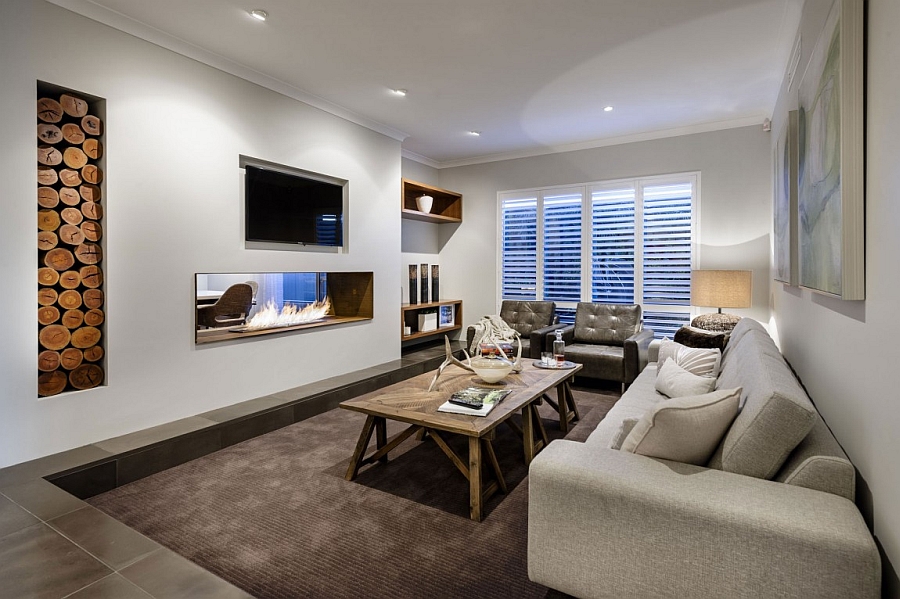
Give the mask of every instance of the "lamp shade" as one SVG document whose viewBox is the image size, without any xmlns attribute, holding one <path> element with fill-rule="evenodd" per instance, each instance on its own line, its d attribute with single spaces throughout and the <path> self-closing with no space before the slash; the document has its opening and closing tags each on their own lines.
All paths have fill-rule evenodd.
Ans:
<svg viewBox="0 0 900 599">
<path fill-rule="evenodd" d="M 720 308 L 751 308 L 752 290 L 752 271 L 746 270 L 692 270 L 691 275 L 691 304 L 695 306 L 702 306 Z"/>
</svg>

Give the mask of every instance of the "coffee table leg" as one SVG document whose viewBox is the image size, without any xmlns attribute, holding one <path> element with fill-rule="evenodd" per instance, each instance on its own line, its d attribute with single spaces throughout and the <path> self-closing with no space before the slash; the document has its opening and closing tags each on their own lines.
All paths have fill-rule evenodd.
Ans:
<svg viewBox="0 0 900 599">
<path fill-rule="evenodd" d="M 368 415 L 353 454 L 351 458 L 347 473 L 345 477 L 348 482 L 354 480 L 358 473 L 365 451 L 368 446 L 374 428 L 375 420 L 374 416 Z"/>
<path fill-rule="evenodd" d="M 376 442 L 378 450 L 379 449 L 383 448 L 387 442 L 386 423 L 386 419 L 382 417 L 376 417 L 375 422 Z M 382 463 L 387 463 L 388 459 L 387 453 L 378 460 Z"/>
<path fill-rule="evenodd" d="M 561 431 L 565 434 L 568 432 L 569 428 L 567 404 L 567 397 L 565 391 L 565 383 L 562 383 L 557 386 L 558 411 Z"/>
<path fill-rule="evenodd" d="M 575 402 L 571 387 L 571 383 L 572 379 L 569 379 L 563 382 L 565 393 L 569 407 L 574 415 L 573 421 L 580 421 L 580 416 L 577 406 Z"/>
<path fill-rule="evenodd" d="M 524 456 L 526 465 L 530 464 L 535 454 L 534 439 L 534 416 L 530 404 L 523 407 L 522 413 L 523 421 L 523 436 Z"/>
<path fill-rule="evenodd" d="M 475 436 L 469 436 L 469 472 L 470 494 L 470 519 L 480 522 L 482 519 L 482 484 L 481 461 L 481 443 L 479 438 Z"/>
<path fill-rule="evenodd" d="M 504 494 L 508 492 L 508 489 L 504 478 L 500 469 L 500 467 L 490 439 L 484 438 L 482 439 L 484 452 L 487 456 L 500 489 Z"/>
</svg>

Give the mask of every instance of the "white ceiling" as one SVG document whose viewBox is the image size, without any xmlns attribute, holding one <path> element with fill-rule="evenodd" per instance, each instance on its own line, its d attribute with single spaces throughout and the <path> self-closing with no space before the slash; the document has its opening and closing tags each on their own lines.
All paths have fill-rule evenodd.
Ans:
<svg viewBox="0 0 900 599">
<path fill-rule="evenodd" d="M 405 153 L 435 166 L 448 166 L 689 132 L 761 123 L 772 111 L 798 24 L 802 0 L 90 0 L 50 0 L 59 5 L 311 103 L 402 140 Z M 247 12 L 257 7 L 270 13 L 267 22 L 255 21 Z M 408 89 L 406 98 L 390 94 L 390 88 Z"/>
</svg>

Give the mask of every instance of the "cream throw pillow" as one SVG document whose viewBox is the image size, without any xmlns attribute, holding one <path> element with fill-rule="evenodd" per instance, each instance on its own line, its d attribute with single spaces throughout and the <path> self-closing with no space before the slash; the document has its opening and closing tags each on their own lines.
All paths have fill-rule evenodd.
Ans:
<svg viewBox="0 0 900 599">
<path fill-rule="evenodd" d="M 658 356 L 658 365 L 662 365 L 667 358 L 671 358 L 680 366 L 692 374 L 716 378 L 719 373 L 722 354 L 719 349 L 692 348 L 664 338 L 660 344 Z"/>
<path fill-rule="evenodd" d="M 720 390 L 703 395 L 682 397 L 658 403 L 641 418 L 623 442 L 621 450 L 643 455 L 702 466 L 706 465 L 736 417 L 742 388 Z"/>
<path fill-rule="evenodd" d="M 717 379 L 693 374 L 681 367 L 671 358 L 667 358 L 658 371 L 655 383 L 656 390 L 670 398 L 705 394 L 713 390 Z"/>
</svg>

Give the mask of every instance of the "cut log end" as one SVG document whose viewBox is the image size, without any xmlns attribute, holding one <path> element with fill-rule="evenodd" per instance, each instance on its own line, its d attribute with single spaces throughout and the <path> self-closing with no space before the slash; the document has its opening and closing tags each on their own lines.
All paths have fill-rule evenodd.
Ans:
<svg viewBox="0 0 900 599">
<path fill-rule="evenodd" d="M 100 330 L 95 327 L 86 326 L 74 330 L 71 334 L 71 343 L 74 348 L 84 349 L 97 345 L 100 340 L 102 335 Z M 58 325 L 50 325 L 53 326 L 60 326 Z"/>
<path fill-rule="evenodd" d="M 51 288 L 40 288 L 38 292 L 38 304 L 42 306 L 48 306 L 56 303 L 58 299 L 58 295 L 57 291 Z"/>
<path fill-rule="evenodd" d="M 83 285 L 91 290 L 96 290 L 103 283 L 103 276 L 102 271 L 98 265 L 90 265 L 81 268 L 79 272 L 81 276 Z M 100 300 L 102 305 L 102 291 Z M 91 307 L 101 307 L 98 305 L 96 306 L 88 306 Z M 89 293 L 85 290 L 85 294 Z"/>
<path fill-rule="evenodd" d="M 56 147 L 45 145 L 39 145 L 37 152 L 37 159 L 40 164 L 47 166 L 55 166 L 61 164 L 63 156 L 61 152 Z"/>
<path fill-rule="evenodd" d="M 91 115 L 87 115 L 81 119 L 81 125 L 86 134 L 97 137 L 101 135 L 103 127 L 102 122 L 98 117 Z"/>
<path fill-rule="evenodd" d="M 45 326 L 53 324 L 60 319 L 60 311 L 54 306 L 43 306 L 38 309 L 38 321 L 40 325 Z M 55 369 L 55 365 L 53 368 L 49 368 L 49 370 Z"/>
<path fill-rule="evenodd" d="M 63 313 L 61 323 L 65 327 L 70 330 L 77 329 L 84 324 L 84 313 L 78 309 L 72 309 Z"/>
<path fill-rule="evenodd" d="M 37 115 L 40 120 L 49 123 L 58 123 L 62 118 L 63 114 L 63 110 L 59 102 L 50 98 L 40 98 L 37 103 Z"/>
<path fill-rule="evenodd" d="M 59 105 L 60 104 L 64 112 L 70 116 L 79 118 L 87 115 L 88 109 L 88 103 L 82 98 L 69 94 L 63 94 L 60 99 Z"/>
<path fill-rule="evenodd" d="M 68 379 L 67 375 L 63 371 L 55 370 L 52 372 L 46 372 L 39 375 L 38 382 L 38 392 L 40 396 L 50 396 L 58 394 L 65 389 Z"/>
<path fill-rule="evenodd" d="M 78 147 L 72 146 L 67 148 L 66 148 L 63 154 L 63 162 L 69 167 L 73 169 L 81 169 L 87 164 L 88 158 L 84 151 Z"/>
<path fill-rule="evenodd" d="M 81 168 L 81 174 L 84 180 L 93 184 L 99 184 L 103 179 L 103 173 L 101 168 L 95 165 L 89 164 Z"/>
<path fill-rule="evenodd" d="M 56 351 L 63 349 L 69 344 L 71 337 L 69 330 L 64 326 L 60 324 L 51 324 L 40 330 L 39 337 L 40 345 L 49 350 Z"/>
<path fill-rule="evenodd" d="M 80 226 L 82 232 L 88 241 L 96 242 L 100 240 L 102 236 L 102 227 L 97 221 L 84 221 Z"/>
<path fill-rule="evenodd" d="M 63 368 L 67 370 L 72 370 L 81 365 L 84 359 L 83 351 L 75 348 L 67 348 L 60 353 L 60 363 Z"/>
<path fill-rule="evenodd" d="M 75 271 L 65 271 L 60 275 L 59 284 L 63 289 L 71 290 L 77 288 L 81 282 L 81 277 L 79 273 Z"/>
<path fill-rule="evenodd" d="M 96 364 L 82 364 L 73 370 L 68 377 L 68 381 L 75 389 L 82 390 L 90 389 L 98 386 L 103 382 L 104 372 L 102 368 Z"/>
<path fill-rule="evenodd" d="M 101 142 L 94 138 L 89 138 L 84 141 L 82 148 L 86 155 L 91 159 L 100 159 L 103 154 L 103 146 Z"/>
<path fill-rule="evenodd" d="M 58 305 L 66 310 L 79 308 L 82 304 L 82 294 L 75 290 L 66 290 L 59 294 L 57 301 Z"/>
<path fill-rule="evenodd" d="M 83 220 L 83 215 L 81 211 L 77 208 L 73 207 L 69 207 L 62 210 L 60 214 L 62 218 L 65 222 L 69 224 L 76 225 L 80 224 Z"/>
<path fill-rule="evenodd" d="M 69 143 L 75 145 L 81 145 L 86 139 L 85 133 L 79 125 L 74 123 L 68 123 L 62 126 L 61 131 L 63 138 Z"/>
<path fill-rule="evenodd" d="M 84 305 L 90 309 L 98 309 L 102 307 L 104 300 L 104 295 L 102 290 L 96 289 L 88 289 L 83 292 L 83 297 Z M 84 279 L 84 269 L 82 269 L 82 279 Z"/>
<path fill-rule="evenodd" d="M 38 269 L 38 284 L 49 287 L 57 284 L 60 277 L 59 273 L 54 269 L 50 267 L 43 267 Z"/>
<path fill-rule="evenodd" d="M 53 185 L 58 182 L 58 175 L 55 169 L 48 166 L 38 166 L 38 183 L 41 185 Z"/>
<path fill-rule="evenodd" d="M 64 204 L 70 206 L 77 206 L 80 202 L 80 196 L 78 192 L 71 187 L 64 187 L 58 192 L 60 201 Z"/>
<path fill-rule="evenodd" d="M 38 357 L 38 367 L 41 372 L 51 372 L 60 367 L 60 355 L 57 351 L 43 350 Z"/>
<path fill-rule="evenodd" d="M 76 170 L 66 168 L 59 171 L 59 180 L 67 187 L 77 187 L 83 183 L 82 175 Z"/>
<path fill-rule="evenodd" d="M 38 212 L 38 228 L 42 231 L 54 231 L 60 227 L 60 217 L 58 213 L 52 210 L 42 210 Z"/>
<path fill-rule="evenodd" d="M 56 247 L 59 241 L 56 233 L 49 231 L 40 231 L 38 234 L 38 250 L 47 251 Z"/>
<path fill-rule="evenodd" d="M 44 259 L 44 264 L 49 267 L 59 272 L 69 270 L 75 263 L 75 257 L 69 250 L 62 248 L 55 248 L 47 253 Z"/>
<path fill-rule="evenodd" d="M 56 144 L 64 138 L 62 131 L 56 125 L 44 123 L 39 123 L 37 127 L 37 135 L 38 139 L 47 144 Z"/>
</svg>

